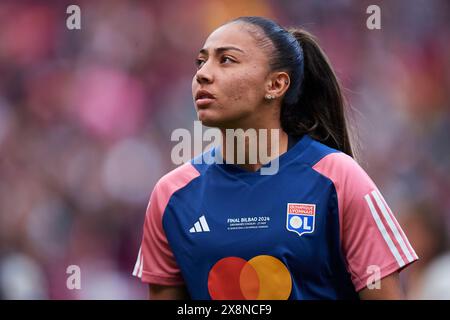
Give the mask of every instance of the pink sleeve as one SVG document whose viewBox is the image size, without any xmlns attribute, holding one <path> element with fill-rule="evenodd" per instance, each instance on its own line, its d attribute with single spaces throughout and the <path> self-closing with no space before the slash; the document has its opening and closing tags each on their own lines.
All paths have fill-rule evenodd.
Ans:
<svg viewBox="0 0 450 320">
<path fill-rule="evenodd" d="M 177 190 L 181 189 L 200 174 L 190 163 L 186 163 L 166 175 L 158 181 L 151 195 L 146 214 L 143 230 L 143 237 L 137 260 L 133 271 L 133 275 L 139 277 L 143 282 L 164 285 L 180 285 L 184 283 L 181 273 L 170 247 L 164 231 L 162 222 L 164 212 L 171 197 Z"/>
<path fill-rule="evenodd" d="M 354 159 L 343 153 L 332 153 L 320 160 L 313 168 L 333 182 L 337 193 L 339 213 L 341 248 L 356 291 L 360 290 L 367 286 L 367 281 L 369 277 L 373 278 L 373 270 L 379 268 L 381 278 L 401 269 L 418 258 L 404 233 L 380 192 L 365 171 L 358 165 Z"/>
</svg>

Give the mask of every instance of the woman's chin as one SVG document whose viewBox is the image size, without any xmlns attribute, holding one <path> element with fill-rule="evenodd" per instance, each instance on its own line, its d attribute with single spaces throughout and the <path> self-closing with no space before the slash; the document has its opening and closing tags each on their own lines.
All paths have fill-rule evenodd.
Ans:
<svg viewBox="0 0 450 320">
<path fill-rule="evenodd" d="M 197 112 L 198 118 L 198 120 L 202 122 L 202 125 L 209 127 L 217 127 L 220 125 L 221 121 L 215 117 L 211 115 L 211 112 L 207 112 L 210 110 L 200 110 Z"/>
<path fill-rule="evenodd" d="M 212 120 L 212 119 L 207 118 L 201 119 L 203 118 L 199 118 L 199 122 L 200 120 L 203 126 L 215 128 L 220 127 L 220 122 Z"/>
<path fill-rule="evenodd" d="M 219 113 L 214 110 L 209 109 L 205 109 L 203 110 L 198 110 L 197 112 L 198 120 L 201 121 L 202 125 L 209 127 L 222 129 L 223 128 L 234 128 L 238 122 L 234 117 L 226 117 L 222 114 Z"/>
</svg>

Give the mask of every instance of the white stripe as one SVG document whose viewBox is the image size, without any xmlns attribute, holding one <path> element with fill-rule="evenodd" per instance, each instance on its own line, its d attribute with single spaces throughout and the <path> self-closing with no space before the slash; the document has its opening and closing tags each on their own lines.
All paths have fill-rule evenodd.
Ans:
<svg viewBox="0 0 450 320">
<path fill-rule="evenodd" d="M 195 233 L 196 232 L 194 227 L 193 227 L 188 231 L 191 233 Z"/>
<path fill-rule="evenodd" d="M 398 230 L 389 213 L 388 213 L 384 204 L 380 196 L 382 195 L 373 190 L 372 194 L 378 206 L 381 210 L 387 222 L 400 246 L 403 252 L 406 256 L 409 262 L 413 261 L 413 257 L 412 257 L 410 252 L 406 246 Z"/>
<path fill-rule="evenodd" d="M 199 222 L 196 222 L 194 225 L 196 232 L 202 232 L 202 230 Z"/>
<path fill-rule="evenodd" d="M 389 248 L 396 259 L 400 267 L 403 267 L 405 264 L 399 253 L 397 249 L 393 243 L 378 214 L 375 208 L 369 195 L 367 193 L 364 197 L 369 207 L 373 217 L 384 239 L 388 245 Z"/>
<path fill-rule="evenodd" d="M 407 245 L 407 249 L 408 248 L 410 253 L 412 254 L 413 258 L 414 259 L 418 259 L 418 257 L 416 253 L 410 243 L 408 239 L 402 229 L 400 228 L 399 230 L 404 240 Z M 390 212 L 391 214 L 392 216 L 392 212 Z"/>
<path fill-rule="evenodd" d="M 142 278 L 143 266 L 143 253 L 141 256 L 141 260 L 139 272 L 138 277 L 141 278 Z"/>
<path fill-rule="evenodd" d="M 141 258 L 141 248 L 140 246 L 139 251 L 136 263 L 135 264 L 134 269 L 132 274 L 133 276 L 137 276 L 137 273 L 140 266 Z"/>
<path fill-rule="evenodd" d="M 210 230 L 204 215 L 199 218 L 199 219 L 202 227 L 205 232 L 209 232 Z"/>
<path fill-rule="evenodd" d="M 400 226 L 399 231 L 400 233 L 407 246 L 408 250 L 412 255 L 414 259 L 418 259 L 418 257 L 416 253 L 412 247 L 409 241 L 401 227 Z M 384 204 L 391 216 L 395 218 L 392 212 L 385 202 L 384 200 L 383 202 Z M 383 198 L 382 199 L 383 201 Z"/>
</svg>

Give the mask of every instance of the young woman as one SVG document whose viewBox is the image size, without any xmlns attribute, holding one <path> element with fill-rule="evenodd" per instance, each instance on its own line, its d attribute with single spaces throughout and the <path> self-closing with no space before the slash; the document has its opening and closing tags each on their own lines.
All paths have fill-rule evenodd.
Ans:
<svg viewBox="0 0 450 320">
<path fill-rule="evenodd" d="M 259 17 L 241 17 L 221 26 L 209 36 L 199 54 L 192 87 L 198 118 L 204 125 L 218 128 L 223 132 L 222 147 L 210 149 L 202 155 L 203 159 L 221 155 L 221 159 L 230 159 L 231 149 L 227 148 L 225 129 L 264 129 L 278 132 L 278 150 L 270 153 L 272 162 L 277 161 L 278 169 L 275 174 L 265 175 L 260 173 L 269 163 L 246 163 L 190 161 L 162 177 L 153 190 L 146 214 L 142 244 L 133 273 L 149 285 L 151 299 L 355 299 L 403 299 L 398 272 L 417 258 L 416 254 L 376 186 L 354 159 L 344 114 L 345 104 L 339 84 L 329 62 L 312 35 L 301 29 L 287 31 L 271 20 Z M 274 150 L 268 142 L 263 148 Z M 248 160 L 251 156 L 247 153 L 243 156 Z"/>
</svg>

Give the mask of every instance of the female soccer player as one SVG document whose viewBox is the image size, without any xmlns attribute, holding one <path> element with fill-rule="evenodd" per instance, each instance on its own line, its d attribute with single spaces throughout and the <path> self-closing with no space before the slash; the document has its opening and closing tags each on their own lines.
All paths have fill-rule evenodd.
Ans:
<svg viewBox="0 0 450 320">
<path fill-rule="evenodd" d="M 218 28 L 208 37 L 197 59 L 197 71 L 193 78 L 192 89 L 199 120 L 206 126 L 219 128 L 222 132 L 222 144 L 204 153 L 201 159 L 217 157 L 228 160 L 232 150 L 227 147 L 225 129 L 265 129 L 279 132 L 278 152 L 270 154 L 270 163 L 253 163 L 213 162 L 192 160 L 164 176 L 155 186 L 147 209 L 141 246 L 133 274 L 149 285 L 151 298 L 156 299 L 395 299 L 403 299 L 398 272 L 418 258 L 377 187 L 354 159 L 344 114 L 345 104 L 339 84 L 327 58 L 311 35 L 302 29 L 286 30 L 271 20 L 259 17 L 240 17 Z M 260 174 L 274 159 L 279 165 L 275 174 Z M 272 150 L 271 142 L 263 147 Z"/>
</svg>

